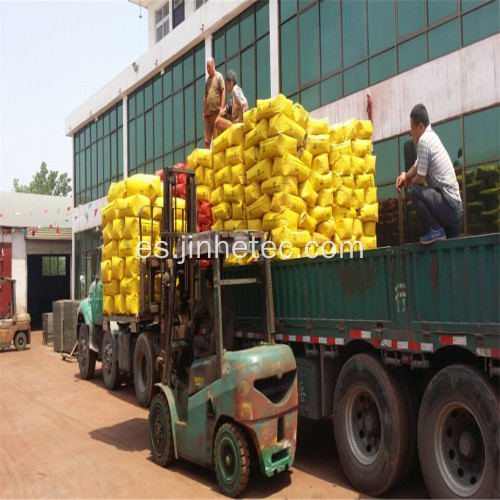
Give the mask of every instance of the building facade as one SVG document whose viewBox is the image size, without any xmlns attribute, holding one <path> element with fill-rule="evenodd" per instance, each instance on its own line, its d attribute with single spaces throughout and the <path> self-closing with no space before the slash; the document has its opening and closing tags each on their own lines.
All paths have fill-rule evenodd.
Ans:
<svg viewBox="0 0 500 500">
<path fill-rule="evenodd" d="M 66 118 L 66 134 L 73 138 L 75 224 L 73 230 L 75 296 L 81 291 L 80 276 L 88 274 L 92 250 L 100 241 L 100 214 L 93 215 L 103 204 L 110 183 L 138 172 L 152 173 L 165 166 L 183 162 L 194 147 L 204 147 L 202 115 L 206 58 L 215 57 L 217 71 L 235 70 L 251 107 L 259 99 L 282 93 L 300 103 L 316 117 L 327 116 L 332 123 L 354 118 L 367 118 L 367 94 L 371 97 L 374 129 L 374 152 L 377 156 L 376 181 L 381 210 L 377 233 L 379 246 L 415 240 L 414 218 L 405 200 L 399 199 L 394 183 L 398 173 L 405 170 L 405 148 L 410 151 L 409 116 L 412 106 L 421 101 L 427 106 L 432 123 L 455 164 L 465 207 L 464 235 L 498 231 L 497 198 L 480 199 L 478 184 L 495 185 L 500 159 L 500 33 L 499 0 L 231 0 L 130 0 L 148 15 L 148 51 Z M 496 166 L 492 173 L 484 166 Z"/>
</svg>

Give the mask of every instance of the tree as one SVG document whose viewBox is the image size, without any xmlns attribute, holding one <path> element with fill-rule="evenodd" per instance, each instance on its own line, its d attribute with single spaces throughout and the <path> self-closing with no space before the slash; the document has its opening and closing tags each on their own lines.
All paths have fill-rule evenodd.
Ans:
<svg viewBox="0 0 500 500">
<path fill-rule="evenodd" d="M 31 193 L 58 196 L 67 196 L 71 191 L 71 180 L 67 173 L 60 174 L 58 171 L 54 170 L 49 171 L 45 162 L 42 162 L 40 169 L 33 177 L 33 179 L 29 185 L 19 185 L 19 179 L 15 178 L 13 182 L 13 187 L 15 192 Z"/>
</svg>

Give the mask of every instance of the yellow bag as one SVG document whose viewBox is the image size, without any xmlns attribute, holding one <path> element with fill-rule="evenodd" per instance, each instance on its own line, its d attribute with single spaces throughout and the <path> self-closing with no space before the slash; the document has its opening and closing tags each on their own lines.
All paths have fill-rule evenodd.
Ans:
<svg viewBox="0 0 500 500">
<path fill-rule="evenodd" d="M 131 278 L 123 278 L 120 282 L 120 294 L 140 294 L 140 277 L 133 277 Z"/>
<path fill-rule="evenodd" d="M 263 216 L 262 221 L 262 231 L 268 231 L 285 225 L 293 229 L 297 229 L 298 224 L 299 220 L 299 214 L 289 209 L 286 209 L 279 213 L 272 212 L 268 212 Z"/>
<path fill-rule="evenodd" d="M 196 155 L 196 165 L 199 166 L 203 166 L 208 168 L 212 168 L 213 167 L 212 162 L 212 151 L 209 149 L 205 149 L 197 148 L 199 149 L 195 149 Z"/>
<path fill-rule="evenodd" d="M 268 99 L 257 99 L 257 120 L 260 120 L 264 118 L 269 118 L 279 113 L 283 113 L 290 118 L 293 118 L 293 109 L 292 111 L 293 102 L 280 93 L 277 97 Z"/>
<path fill-rule="evenodd" d="M 262 220 L 261 218 L 257 218 L 255 219 L 248 219 L 247 222 L 248 230 L 254 230 L 258 231 L 262 230 Z"/>
<path fill-rule="evenodd" d="M 338 144 L 344 142 L 344 127 L 343 123 L 336 123 L 329 127 L 330 141 L 333 144 Z"/>
<path fill-rule="evenodd" d="M 253 219 L 261 217 L 271 209 L 271 198 L 268 194 L 263 194 L 259 199 L 247 207 L 247 216 L 249 219 Z"/>
<path fill-rule="evenodd" d="M 317 205 L 323 207 L 332 206 L 333 204 L 333 188 L 324 188 L 320 190 L 318 194 Z"/>
<path fill-rule="evenodd" d="M 246 230 L 247 228 L 247 221 L 245 220 L 231 219 L 229 220 L 224 222 L 224 229 L 230 231 L 242 230 Z"/>
<path fill-rule="evenodd" d="M 217 205 L 222 202 L 224 201 L 224 190 L 223 185 L 211 191 L 210 202 L 210 204 L 213 206 Z"/>
<path fill-rule="evenodd" d="M 114 297 L 112 296 L 104 295 L 103 298 L 103 315 L 105 316 L 109 316 L 113 315 L 114 311 Z"/>
<path fill-rule="evenodd" d="M 351 204 L 352 208 L 358 210 L 364 206 L 365 202 L 365 191 L 362 189 L 356 189 L 352 191 L 351 200 Z"/>
<path fill-rule="evenodd" d="M 143 174 L 136 174 L 125 179 L 127 196 L 129 198 L 134 195 L 142 195 L 152 200 L 161 195 L 162 186 L 160 177 L 155 175 Z"/>
<path fill-rule="evenodd" d="M 317 220 L 318 223 L 325 221 L 332 217 L 332 207 L 330 206 L 326 207 L 316 206 L 316 207 L 309 209 L 308 214 L 312 217 Z"/>
<path fill-rule="evenodd" d="M 335 233 L 335 219 L 331 218 L 318 224 L 315 231 L 329 238 L 333 237 Z"/>
<path fill-rule="evenodd" d="M 343 180 L 342 182 L 343 177 L 339 175 L 335 172 L 332 172 L 332 187 L 334 191 L 335 191 L 343 185 Z"/>
<path fill-rule="evenodd" d="M 125 180 L 120 181 L 111 183 L 109 188 L 107 197 L 108 203 L 110 203 L 115 200 L 119 198 L 124 198 L 127 196 Z"/>
<path fill-rule="evenodd" d="M 349 140 L 354 139 L 354 131 L 356 123 L 356 122 L 353 118 L 343 123 L 345 140 Z"/>
<path fill-rule="evenodd" d="M 119 242 L 116 240 L 111 240 L 110 242 L 105 245 L 104 246 L 102 252 L 102 259 L 105 260 L 111 260 L 111 257 L 114 256 L 118 255 L 119 251 Z"/>
<path fill-rule="evenodd" d="M 364 200 L 365 204 L 372 204 L 377 203 L 377 188 L 375 187 L 369 187 L 364 189 Z"/>
<path fill-rule="evenodd" d="M 351 190 L 353 190 L 355 187 L 354 175 L 346 175 L 341 177 L 342 185 L 346 187 Z"/>
<path fill-rule="evenodd" d="M 140 260 L 138 257 L 134 256 L 128 256 L 130 257 L 126 257 L 125 264 L 125 277 L 134 277 L 139 276 L 140 272 Z"/>
<path fill-rule="evenodd" d="M 365 160 L 366 159 L 355 156 L 351 156 L 351 172 L 355 175 L 360 175 L 365 173 L 366 171 L 366 165 Z"/>
<path fill-rule="evenodd" d="M 175 217 L 180 219 L 188 217 L 185 208 L 186 208 L 186 203 L 184 199 L 177 197 L 172 197 L 172 209 L 175 213 Z M 163 208 L 163 198 L 158 198 L 155 202 L 155 207 L 159 207 Z M 161 210 L 158 210 L 158 214 L 160 217 L 157 217 L 156 209 L 154 212 L 154 220 L 161 220 Z M 147 222 L 143 216 L 142 221 Z"/>
<path fill-rule="evenodd" d="M 302 146 L 304 141 L 305 131 L 302 127 L 290 118 L 283 113 L 279 113 L 271 118 L 269 121 L 268 137 L 272 137 L 281 134 L 285 134 L 291 137 L 296 139 L 298 147 Z"/>
<path fill-rule="evenodd" d="M 119 290 L 120 284 L 118 280 L 111 280 L 111 281 L 104 283 L 103 284 L 103 295 L 108 296 L 113 296 L 119 293 Z"/>
<path fill-rule="evenodd" d="M 352 150 L 351 142 L 352 141 L 348 140 L 338 144 L 331 144 L 329 152 L 329 160 L 330 164 L 334 165 L 337 160 L 344 155 L 351 156 Z M 350 164 L 350 157 L 349 162 Z M 350 165 L 349 166 L 350 169 Z"/>
<path fill-rule="evenodd" d="M 126 313 L 126 296 L 122 294 L 118 294 L 114 296 L 114 314 L 119 315 L 125 315 Z"/>
<path fill-rule="evenodd" d="M 231 184 L 231 168 L 230 166 L 226 166 L 215 174 L 215 183 L 216 187 L 220 187 L 222 184 L 227 183 Z"/>
<path fill-rule="evenodd" d="M 308 118 L 306 130 L 308 135 L 320 135 L 329 134 L 329 125 L 328 118 L 316 119 L 310 116 Z"/>
<path fill-rule="evenodd" d="M 197 185 L 203 185 L 205 182 L 205 167 L 203 166 L 199 166 L 195 168 L 196 180 Z"/>
<path fill-rule="evenodd" d="M 362 238 L 363 234 L 363 222 L 359 219 L 353 219 L 352 237 L 356 239 Z"/>
<path fill-rule="evenodd" d="M 371 120 L 357 120 L 355 123 L 354 133 L 354 137 L 360 139 L 371 139 L 373 132 L 373 126 Z"/>
<path fill-rule="evenodd" d="M 351 208 L 351 203 L 352 191 L 351 189 L 346 187 L 347 186 L 342 186 L 337 190 L 336 195 L 336 201 L 337 205 L 347 208 Z"/>
<path fill-rule="evenodd" d="M 305 142 L 305 149 L 315 156 L 326 153 L 329 153 L 330 147 L 330 136 L 326 134 L 318 135 L 308 134 L 307 138 Z"/>
<path fill-rule="evenodd" d="M 377 223 L 378 219 L 378 203 L 372 203 L 374 204 L 370 204 L 366 205 L 360 209 L 359 214 L 359 218 L 364 222 L 372 221 Z"/>
<path fill-rule="evenodd" d="M 218 231 L 222 231 L 224 228 L 224 223 L 222 219 L 219 219 L 218 221 L 217 219 L 211 227 L 212 230 Z"/>
<path fill-rule="evenodd" d="M 130 295 L 126 295 L 126 314 L 129 315 L 137 315 L 139 312 L 139 295 L 137 294 L 128 294 Z"/>
<path fill-rule="evenodd" d="M 244 186 L 240 184 L 235 186 L 228 184 L 223 184 L 224 202 L 234 202 L 243 201 L 244 197 Z"/>
<path fill-rule="evenodd" d="M 260 184 L 256 182 L 254 182 L 244 187 L 245 195 L 245 201 L 246 205 L 250 205 L 258 199 L 259 199 L 262 194 L 260 188 Z"/>
<path fill-rule="evenodd" d="M 265 180 L 270 178 L 272 173 L 272 161 L 269 159 L 265 159 L 260 161 L 253 167 L 248 170 L 246 173 L 247 184 L 251 184 L 255 182 L 261 182 Z"/>
<path fill-rule="evenodd" d="M 229 127 L 228 132 L 230 142 L 232 147 L 244 144 L 244 136 L 245 132 L 243 123 L 235 123 Z"/>
<path fill-rule="evenodd" d="M 292 108 L 293 120 L 298 124 L 304 129 L 306 129 L 308 120 L 308 117 L 309 113 L 299 103 L 293 103 Z"/>
<path fill-rule="evenodd" d="M 201 185 L 196 186 L 197 196 L 197 200 L 200 201 L 210 202 L 211 196 L 211 191 L 210 187 Z"/>
<path fill-rule="evenodd" d="M 330 171 L 328 154 L 324 153 L 325 154 L 318 155 L 313 158 L 312 167 L 312 169 L 320 174 L 325 174 L 329 172 Z"/>
<path fill-rule="evenodd" d="M 228 128 L 216 138 L 212 141 L 212 154 L 216 154 L 227 149 L 227 148 L 231 146 L 231 144 L 229 132 L 229 128 Z"/>
<path fill-rule="evenodd" d="M 261 160 L 268 159 L 279 156 L 283 156 L 287 152 L 297 155 L 297 141 L 296 139 L 283 134 L 280 135 L 276 136 L 260 142 L 259 147 L 259 157 Z"/>
<path fill-rule="evenodd" d="M 301 161 L 309 168 L 312 168 L 313 154 L 303 148 L 301 148 L 298 156 Z"/>
<path fill-rule="evenodd" d="M 216 154 L 213 154 L 213 168 L 215 172 L 217 172 L 226 166 L 226 151 L 224 150 Z"/>
<path fill-rule="evenodd" d="M 294 247 L 301 248 L 305 247 L 311 238 L 309 231 L 305 230 L 295 229 L 291 229 L 286 226 L 281 226 L 271 231 L 271 239 L 277 246 L 284 242 L 289 242 Z"/>
<path fill-rule="evenodd" d="M 332 213 L 332 217 L 336 220 L 337 220 L 344 218 L 350 218 L 348 217 L 347 217 L 350 209 L 343 207 L 340 206 L 336 204 L 333 206 Z"/>
<path fill-rule="evenodd" d="M 105 260 L 101 261 L 101 280 L 103 283 L 107 283 L 111 281 L 112 277 L 111 260 Z"/>
<path fill-rule="evenodd" d="M 266 140 L 268 136 L 268 121 L 265 119 L 261 119 L 254 128 L 245 134 L 245 144 L 244 148 L 248 149 L 255 146 L 258 146 L 260 142 Z"/>
<path fill-rule="evenodd" d="M 270 208 L 270 210 L 276 212 L 280 212 L 286 208 L 288 208 L 300 214 L 307 209 L 306 202 L 297 196 L 287 193 L 275 193 L 273 196 Z"/>
<path fill-rule="evenodd" d="M 125 268 L 125 260 L 119 257 L 113 256 L 111 261 L 112 263 L 112 279 L 120 281 L 124 276 Z"/>
<path fill-rule="evenodd" d="M 186 161 L 189 170 L 195 170 L 197 165 L 196 160 L 196 152 L 197 150 L 195 149 L 187 156 Z"/>
<path fill-rule="evenodd" d="M 358 188 L 362 188 L 375 187 L 374 176 L 373 174 L 361 174 L 363 175 L 358 175 L 356 178 L 356 187 Z"/>
<path fill-rule="evenodd" d="M 310 234 L 313 234 L 316 227 L 318 223 L 316 219 L 308 214 L 305 210 L 300 215 L 298 223 L 298 228 L 301 229 L 307 230 Z"/>
<path fill-rule="evenodd" d="M 116 207 L 117 201 L 118 200 L 114 200 L 102 208 L 101 213 L 101 217 L 102 221 L 101 223 L 103 227 L 108 223 L 112 221 L 117 215 Z"/>
<path fill-rule="evenodd" d="M 314 190 L 318 192 L 324 188 L 331 188 L 333 185 L 333 177 L 331 171 L 323 175 L 319 174 L 318 172 L 313 170 L 310 175 L 310 180 L 313 186 Z"/>
<path fill-rule="evenodd" d="M 301 255 L 302 249 L 297 247 L 295 247 L 288 245 L 284 245 L 282 254 L 281 255 L 279 251 L 276 252 L 275 258 L 274 260 L 282 261 L 283 260 L 291 260 L 299 258 Z"/>
<path fill-rule="evenodd" d="M 351 155 L 341 155 L 336 158 L 334 162 L 331 170 L 339 175 L 349 175 L 351 171 Z"/>
<path fill-rule="evenodd" d="M 242 163 L 238 164 L 231 167 L 231 175 L 232 183 L 233 185 L 242 184 L 246 184 L 246 180 L 245 165 Z"/>
<path fill-rule="evenodd" d="M 350 240 L 352 236 L 353 219 L 347 218 L 343 218 L 345 219 L 340 219 L 336 221 L 336 232 L 339 236 L 341 240 Z"/>
<path fill-rule="evenodd" d="M 377 240 L 376 236 L 371 237 L 367 236 L 363 236 L 361 239 L 361 243 L 363 244 L 363 250 L 377 249 Z"/>
<path fill-rule="evenodd" d="M 140 238 L 135 238 L 131 239 L 126 239 L 120 240 L 119 245 L 119 257 L 124 258 L 131 256 L 138 256 L 137 250 L 139 250 L 141 256 L 146 256 L 149 252 L 148 248 L 146 244 L 139 246 L 141 242 Z M 143 236 L 142 241 L 143 242 L 151 244 L 151 236 Z M 154 246 L 153 244 L 151 247 L 151 253 Z"/>
<path fill-rule="evenodd" d="M 110 243 L 108 242 L 112 240 L 112 235 L 113 221 L 109 221 L 108 223 L 104 225 L 103 230 L 103 239 L 105 244 Z"/>
<path fill-rule="evenodd" d="M 307 202 L 308 207 L 313 208 L 316 204 L 318 197 L 318 193 L 314 189 L 312 184 L 308 179 L 304 182 L 298 185 L 298 196 Z"/>
<path fill-rule="evenodd" d="M 246 207 L 246 205 L 240 201 L 236 202 L 232 202 L 232 217 L 237 220 L 246 220 L 247 216 Z"/>
<path fill-rule="evenodd" d="M 376 158 L 376 156 L 371 154 L 366 154 L 364 158 L 365 162 L 365 169 L 366 173 L 368 173 L 375 174 Z"/>
<path fill-rule="evenodd" d="M 236 165 L 244 162 L 244 150 L 243 145 L 238 145 L 227 148 L 225 152 L 226 154 L 226 165 Z"/>
<path fill-rule="evenodd" d="M 312 235 L 312 241 L 316 242 L 320 247 L 325 243 L 329 242 L 329 238 L 323 234 L 316 232 L 315 231 Z"/>
<path fill-rule="evenodd" d="M 213 219 L 215 220 L 220 219 L 225 221 L 230 219 L 232 215 L 231 208 L 232 208 L 230 203 L 226 202 L 223 202 L 211 207 Z"/>
<path fill-rule="evenodd" d="M 255 146 L 244 150 L 244 154 L 245 166 L 247 170 L 254 166 L 258 161 L 258 157 L 259 149 L 257 146 Z"/>
<path fill-rule="evenodd" d="M 262 193 L 271 195 L 277 192 L 284 192 L 293 194 L 298 196 L 297 178 L 293 176 L 275 176 L 262 182 L 261 188 Z"/>
<path fill-rule="evenodd" d="M 245 134 L 256 126 L 256 123 L 257 109 L 254 107 L 243 113 L 243 118 L 244 132 Z"/>
<path fill-rule="evenodd" d="M 298 182 L 302 182 L 308 179 L 310 174 L 310 169 L 298 158 L 290 153 L 286 153 L 281 157 L 274 158 L 272 173 L 273 176 L 297 176 Z"/>
<path fill-rule="evenodd" d="M 365 154 L 370 154 L 372 149 L 372 141 L 368 139 L 353 139 L 351 145 L 352 151 L 352 155 L 364 158 Z"/>
<path fill-rule="evenodd" d="M 149 220 L 142 219 L 139 225 L 139 218 L 135 217 L 126 217 L 124 221 L 123 238 L 126 239 L 139 239 L 141 235 L 141 228 L 142 230 L 142 236 L 151 236 L 151 221 Z M 153 235 L 158 236 L 160 232 L 160 223 L 157 221 L 153 221 Z"/>
<path fill-rule="evenodd" d="M 367 221 L 369 222 L 363 222 L 363 232 L 364 236 L 372 237 L 376 236 L 376 222 L 372 221 Z"/>
<path fill-rule="evenodd" d="M 151 200 L 147 197 L 141 194 L 135 194 L 123 199 L 117 199 L 115 202 L 117 206 L 117 216 L 121 218 L 129 216 L 137 217 L 141 211 L 142 217 L 146 218 L 150 218 L 150 210 Z"/>
</svg>

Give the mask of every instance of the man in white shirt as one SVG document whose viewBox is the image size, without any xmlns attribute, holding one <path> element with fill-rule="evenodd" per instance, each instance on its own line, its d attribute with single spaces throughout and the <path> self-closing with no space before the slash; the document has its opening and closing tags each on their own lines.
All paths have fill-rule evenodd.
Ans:
<svg viewBox="0 0 500 500">
<path fill-rule="evenodd" d="M 418 149 L 417 159 L 414 165 L 406 172 L 401 173 L 396 180 L 396 187 L 400 193 L 402 186 L 412 187 L 410 194 L 417 215 L 426 234 L 419 239 L 422 244 L 429 244 L 435 241 L 458 237 L 461 229 L 463 214 L 463 210 L 459 187 L 451 159 L 436 133 L 432 129 L 430 124 L 427 110 L 423 104 L 416 104 L 412 110 L 410 117 L 410 133 Z M 427 180 L 427 186 L 423 185 Z"/>
<path fill-rule="evenodd" d="M 225 81 L 226 87 L 231 96 L 230 100 L 220 112 L 215 124 L 217 135 L 219 135 L 225 130 L 235 123 L 243 123 L 243 113 L 248 110 L 248 103 L 241 88 L 237 84 L 237 78 L 236 74 L 233 70 L 229 70 L 226 75 L 226 79 Z"/>
</svg>

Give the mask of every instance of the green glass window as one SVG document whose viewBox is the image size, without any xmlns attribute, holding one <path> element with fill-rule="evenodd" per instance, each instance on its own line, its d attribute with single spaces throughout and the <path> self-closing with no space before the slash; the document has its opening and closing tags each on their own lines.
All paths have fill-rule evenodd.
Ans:
<svg viewBox="0 0 500 500">
<path fill-rule="evenodd" d="M 317 84 L 305 90 L 301 91 L 300 96 L 300 102 L 305 108 L 309 110 L 318 108 L 320 105 L 319 84 Z"/>
<path fill-rule="evenodd" d="M 194 77 L 194 68 L 193 63 L 194 65 L 194 60 L 193 55 L 191 55 L 183 59 L 183 84 L 186 85 L 190 84 L 193 81 Z"/>
<path fill-rule="evenodd" d="M 293 18 L 281 27 L 280 41 L 281 65 L 281 89 L 284 94 L 288 95 L 298 91 L 298 57 L 297 34 L 297 18 Z"/>
<path fill-rule="evenodd" d="M 204 76 L 205 74 L 205 52 L 204 47 L 202 44 L 195 52 L 195 76 L 197 77 Z"/>
<path fill-rule="evenodd" d="M 398 53 L 399 73 L 401 73 L 426 62 L 427 56 L 426 35 L 422 34 L 398 46 Z"/>
<path fill-rule="evenodd" d="M 194 138 L 194 121 L 195 117 L 194 94 L 194 86 L 190 85 L 185 89 L 184 94 L 184 105 L 185 127 L 185 131 L 184 142 L 191 142 Z"/>
<path fill-rule="evenodd" d="M 232 55 L 238 52 L 239 48 L 239 24 L 237 20 L 229 24 L 229 25 L 226 29 L 226 57 L 228 58 Z"/>
<path fill-rule="evenodd" d="M 214 58 L 217 66 L 220 61 L 226 59 L 225 44 L 225 37 L 224 30 L 215 35 L 213 40 L 214 46 Z"/>
<path fill-rule="evenodd" d="M 257 4 L 255 17 L 256 21 L 256 37 L 259 38 L 269 32 L 269 5 L 267 1 L 265 2 L 258 2 Z"/>
<path fill-rule="evenodd" d="M 101 137 L 104 135 L 103 126 L 103 118 L 102 116 L 98 119 L 97 126 L 97 137 Z"/>
<path fill-rule="evenodd" d="M 123 176 L 123 130 L 121 127 L 118 132 L 117 156 L 118 166 L 117 179 Z"/>
<path fill-rule="evenodd" d="M 173 147 L 172 135 L 172 98 L 168 97 L 164 102 L 163 113 L 163 131 L 164 151 L 166 152 L 171 151 Z"/>
<path fill-rule="evenodd" d="M 196 107 L 198 111 L 196 117 L 196 137 L 204 137 L 204 125 L 203 120 L 201 114 L 202 109 L 202 105 L 204 98 L 205 81 L 203 78 L 199 78 L 196 82 L 195 89 L 196 94 L 195 101 L 197 105 Z"/>
<path fill-rule="evenodd" d="M 154 143 L 154 157 L 157 158 L 163 155 L 163 109 L 162 102 L 154 107 L 153 116 Z"/>
<path fill-rule="evenodd" d="M 340 8 L 340 4 L 339 0 L 322 0 L 320 4 L 320 22 L 321 44 L 321 74 L 324 75 L 339 70 L 341 66 L 341 48 L 340 35 L 341 31 Z"/>
<path fill-rule="evenodd" d="M 452 162 L 456 161 L 458 157 L 458 152 L 462 147 L 462 134 L 461 119 L 455 119 L 432 127 L 439 137 L 441 141 L 448 153 Z"/>
<path fill-rule="evenodd" d="M 397 71 L 396 70 L 396 52 L 394 48 L 388 51 L 381 54 L 370 59 L 369 63 L 370 81 L 370 86 L 395 75 Z"/>
<path fill-rule="evenodd" d="M 144 90 L 142 89 L 137 92 L 136 97 L 136 115 L 141 115 L 144 111 Z"/>
<path fill-rule="evenodd" d="M 255 50 L 254 46 L 252 46 L 242 52 L 241 57 L 242 72 L 241 77 L 242 88 L 247 99 L 250 108 L 255 106 L 256 100 L 255 75 Z M 265 60 L 263 64 L 266 64 Z"/>
<path fill-rule="evenodd" d="M 455 19 L 440 26 L 428 32 L 429 59 L 431 60 L 453 51 L 460 47 L 459 19 Z"/>
<path fill-rule="evenodd" d="M 129 123 L 128 129 L 129 133 L 128 150 L 128 155 L 129 167 L 131 170 L 136 168 L 137 164 L 136 151 L 136 123 L 137 122 L 133 121 Z"/>
<path fill-rule="evenodd" d="M 110 119 L 109 121 L 110 116 L 109 113 L 107 113 L 103 116 L 104 130 L 104 135 L 105 135 L 109 134 L 110 130 Z M 88 141 L 87 144 L 88 146 Z"/>
<path fill-rule="evenodd" d="M 110 177 L 115 178 L 117 177 L 118 170 L 118 166 L 117 161 L 118 160 L 117 153 L 117 134 L 118 133 L 114 132 L 110 135 L 110 160 L 111 168 Z"/>
<path fill-rule="evenodd" d="M 176 94 L 173 98 L 173 117 L 174 147 L 181 145 L 184 141 L 184 125 L 183 92 Z"/>
<path fill-rule="evenodd" d="M 348 70 L 345 70 L 343 74 L 344 82 L 344 95 L 348 95 L 358 91 L 367 87 L 368 85 L 368 73 L 367 64 L 368 63 L 364 62 Z"/>
<path fill-rule="evenodd" d="M 145 157 L 146 161 L 152 160 L 153 156 L 153 111 L 151 110 L 145 114 Z"/>
<path fill-rule="evenodd" d="M 295 14 L 297 10 L 297 0 L 280 0 L 279 8 L 280 12 L 280 20 L 283 21 L 287 19 L 291 16 Z"/>
<path fill-rule="evenodd" d="M 463 16 L 462 23 L 463 45 L 466 46 L 487 37 L 498 33 L 500 29 L 500 5 L 498 0 L 496 0 L 485 5 L 478 9 Z"/>
<path fill-rule="evenodd" d="M 87 148 L 90 144 L 90 127 L 87 127 L 85 130 L 85 145 Z"/>
<path fill-rule="evenodd" d="M 403 1 L 397 1 L 397 8 L 398 32 L 398 37 L 401 38 L 420 29 L 425 27 L 425 0 L 405 0 Z"/>
<path fill-rule="evenodd" d="M 153 81 L 153 102 L 155 105 L 162 101 L 163 96 L 162 81 L 162 80 L 160 75 L 158 75 Z"/>
<path fill-rule="evenodd" d="M 343 63 L 344 67 L 348 67 L 366 58 L 367 54 L 367 41 L 366 24 L 367 20 L 366 7 L 366 2 L 355 1 L 351 2 L 342 2 L 342 35 L 343 57 Z"/>
<path fill-rule="evenodd" d="M 131 119 L 135 118 L 135 95 L 128 98 L 128 118 Z"/>
<path fill-rule="evenodd" d="M 150 83 L 146 84 L 144 90 L 145 110 L 147 110 L 151 108 L 153 104 L 153 86 L 151 81 Z"/>
<path fill-rule="evenodd" d="M 95 142 L 96 140 L 96 138 L 97 126 L 95 122 L 93 123 L 92 123 L 90 128 L 91 130 L 91 142 Z"/>
<path fill-rule="evenodd" d="M 428 11 L 428 25 L 431 25 L 439 21 L 452 15 L 457 13 L 458 9 L 458 0 L 436 1 L 432 1 L 428 1 L 427 7 Z"/>
<path fill-rule="evenodd" d="M 226 61 L 226 63 L 227 71 L 231 70 L 235 71 L 236 74 L 238 79 L 238 83 L 241 84 L 240 60 L 240 58 L 238 54 Z M 229 101 L 229 95 L 228 93 L 227 98 Z M 223 76 L 225 77 L 225 73 Z"/>
<path fill-rule="evenodd" d="M 464 12 L 481 4 L 487 3 L 487 2 L 491 0 L 460 0 L 461 4 L 461 11 Z"/>
<path fill-rule="evenodd" d="M 182 60 L 177 61 L 179 62 L 174 63 L 173 70 L 172 75 L 173 73 L 173 92 L 175 92 L 182 88 L 183 81 L 182 76 Z"/>
<path fill-rule="evenodd" d="M 240 27 L 240 48 L 244 48 L 253 42 L 255 37 L 254 32 L 254 13 L 252 10 L 248 10 L 241 16 Z"/>
<path fill-rule="evenodd" d="M 166 70 L 162 78 L 163 88 L 163 98 L 166 98 L 171 95 L 172 91 L 172 73 L 171 69 L 167 69 L 169 70 Z"/>
<path fill-rule="evenodd" d="M 388 184 L 395 181 L 399 173 L 399 165 L 398 142 L 397 138 L 391 139 L 375 143 L 373 146 L 376 157 L 376 168 L 375 181 L 377 186 Z"/>
<path fill-rule="evenodd" d="M 369 45 L 369 54 L 373 55 L 389 47 L 394 46 L 395 42 L 395 4 L 394 0 L 378 0 L 374 2 L 368 1 L 368 23 Z"/>
<path fill-rule="evenodd" d="M 319 55 L 318 16 L 318 7 L 314 6 L 299 15 L 299 42 L 300 64 L 300 84 L 303 86 L 315 81 L 319 78 Z"/>
<path fill-rule="evenodd" d="M 500 105 L 496 107 L 468 115 L 464 117 L 464 156 L 465 162 L 467 165 L 496 160 L 500 157 L 500 144 L 499 140 L 500 134 Z"/>
<path fill-rule="evenodd" d="M 137 148 L 137 164 L 140 165 L 145 162 L 145 147 L 144 124 L 144 115 L 140 115 L 136 120 L 136 126 Z"/>
<path fill-rule="evenodd" d="M 259 61 L 264 61 L 264 64 L 258 65 L 257 80 L 257 96 L 262 99 L 271 97 L 270 82 L 270 67 L 269 63 L 266 64 L 270 59 L 269 34 L 258 41 L 256 45 L 257 59 Z"/>
<path fill-rule="evenodd" d="M 321 104 L 322 106 L 329 103 L 334 102 L 342 97 L 342 82 L 341 75 L 339 74 L 332 77 L 321 82 Z"/>
</svg>

